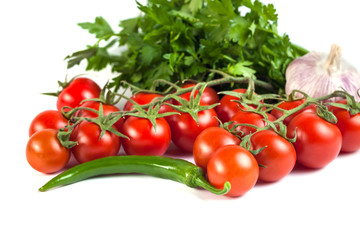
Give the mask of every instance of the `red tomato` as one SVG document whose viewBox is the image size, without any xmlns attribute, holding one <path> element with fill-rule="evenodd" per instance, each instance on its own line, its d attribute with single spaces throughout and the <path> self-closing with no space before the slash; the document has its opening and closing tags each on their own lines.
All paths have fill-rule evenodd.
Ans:
<svg viewBox="0 0 360 240">
<path fill-rule="evenodd" d="M 229 122 L 232 117 L 238 112 L 241 110 L 239 109 L 247 110 L 244 106 L 239 103 L 238 103 L 233 100 L 239 100 L 239 98 L 228 95 L 226 95 L 221 98 L 220 103 L 215 109 L 219 119 L 224 123 L 225 122 Z M 244 93 L 248 90 L 244 89 L 235 89 L 231 91 L 240 93 Z M 255 108 L 256 106 L 249 105 L 249 107 Z"/>
<path fill-rule="evenodd" d="M 43 129 L 53 129 L 58 130 L 66 126 L 68 122 L 66 118 L 62 115 L 62 113 L 56 110 L 47 110 L 38 114 L 32 121 L 29 128 L 29 136 L 31 136 L 36 132 Z"/>
<path fill-rule="evenodd" d="M 75 127 L 70 137 L 71 141 L 76 141 L 78 144 L 71 149 L 74 156 L 77 161 L 81 163 L 87 162 L 96 159 L 110 156 L 114 156 L 118 153 L 121 146 L 121 142 L 119 137 L 114 134 L 110 132 L 106 131 L 104 135 L 100 139 L 101 128 L 97 124 L 90 122 L 86 121 L 82 121 Z"/>
<path fill-rule="evenodd" d="M 296 153 L 293 145 L 273 131 L 271 130 L 263 130 L 255 133 L 251 138 L 251 146 L 252 150 L 256 150 L 266 147 L 258 153 L 255 157 L 258 163 L 265 167 L 260 167 L 259 179 L 264 181 L 269 182 L 277 181 L 284 177 L 290 173 L 294 167 L 296 162 Z"/>
<path fill-rule="evenodd" d="M 229 95 L 226 95 L 222 97 L 219 103 L 220 103 L 215 109 L 219 119 L 223 122 L 228 122 L 235 114 L 237 112 L 241 109 L 240 108 L 244 109 L 244 107 L 240 104 L 236 102 L 232 101 L 234 100 L 238 100 L 240 99 Z M 245 93 L 246 91 L 246 89 L 235 89 L 234 92 Z"/>
<path fill-rule="evenodd" d="M 207 168 L 207 172 L 209 181 L 213 186 L 217 188 L 222 189 L 225 183 L 225 182 L 229 181 L 231 185 L 230 191 L 225 195 L 235 197 L 241 196 L 253 188 L 257 181 L 259 176 L 259 168 L 258 164 L 256 160 L 251 153 L 244 148 L 240 146 L 234 145 L 228 145 L 220 148 L 215 152 L 209 161 Z"/>
<path fill-rule="evenodd" d="M 111 113 L 118 112 L 120 111 L 120 109 L 113 105 L 107 104 L 102 104 L 103 109 L 103 113 L 106 117 L 107 116 Z M 94 118 L 98 117 L 98 114 L 89 110 L 85 110 L 83 109 L 84 110 L 79 110 L 76 115 L 78 116 L 90 118 Z M 80 107 L 85 107 L 90 108 L 95 110 L 99 110 L 100 104 L 100 102 L 92 101 L 87 101 L 80 105 Z M 120 118 L 114 125 L 115 128 L 120 131 L 122 125 L 124 120 L 124 118 Z"/>
<path fill-rule="evenodd" d="M 211 157 L 215 152 L 219 148 L 226 145 L 236 145 L 240 144 L 240 139 L 224 129 L 220 127 L 209 127 L 202 131 L 197 137 L 194 143 L 193 152 L 194 159 L 195 163 L 206 171 L 208 162 Z"/>
<path fill-rule="evenodd" d="M 198 112 L 199 126 L 195 121 L 189 113 L 180 112 L 180 114 L 172 115 L 166 118 L 169 123 L 171 131 L 171 135 L 173 143 L 182 150 L 188 152 L 192 152 L 194 143 L 197 136 L 205 129 L 209 127 L 218 126 L 219 124 L 216 118 L 216 113 L 214 109 L 209 109 Z"/>
<path fill-rule="evenodd" d="M 57 130 L 53 129 L 42 129 L 33 134 L 30 138 L 27 144 L 26 149 L 26 157 L 28 162 L 32 168 L 40 172 L 50 174 L 61 170 L 65 167 L 69 160 L 70 156 L 70 150 L 62 146 L 57 137 Z"/>
<path fill-rule="evenodd" d="M 230 122 L 233 121 L 235 122 L 230 126 L 232 126 L 236 124 L 250 124 L 256 126 L 260 128 L 265 127 L 267 124 L 264 120 L 263 116 L 259 114 L 251 112 L 239 111 L 230 119 Z M 235 131 L 241 131 L 238 135 L 241 137 L 245 136 L 257 130 L 253 127 L 249 126 L 238 126 Z M 269 121 L 274 121 L 275 117 L 270 114 L 266 113 Z"/>
<path fill-rule="evenodd" d="M 286 101 L 281 103 L 276 107 L 278 107 L 285 110 L 290 110 L 295 108 L 299 106 L 305 102 L 305 99 L 299 99 L 301 100 L 290 101 Z M 287 117 L 283 120 L 284 125 L 288 125 L 291 120 L 292 119 L 299 114 L 303 112 L 311 112 L 316 113 L 316 107 L 315 105 L 311 105 L 307 107 Z M 280 118 L 283 114 L 284 113 L 279 110 L 274 108 L 271 112 L 271 113 L 276 119 Z"/>
<path fill-rule="evenodd" d="M 329 109 L 333 112 L 337 119 L 337 123 L 336 124 L 340 131 L 342 136 L 342 142 L 341 151 L 344 152 L 354 152 L 360 149 L 360 113 L 353 115 L 350 114 L 347 110 L 335 107 L 330 107 Z M 347 104 L 346 98 L 345 100 L 340 100 L 336 102 L 338 103 Z"/>
<path fill-rule="evenodd" d="M 328 108 L 328 110 L 334 113 L 334 114 L 338 111 L 343 111 L 344 109 L 337 107 L 329 105 Z M 341 100 L 337 100 L 336 103 L 343 104 L 347 105 L 345 104 L 347 104 L 347 100 L 345 99 L 339 99 Z"/>
<path fill-rule="evenodd" d="M 163 97 L 162 95 L 154 93 L 150 93 L 140 92 L 135 94 L 130 98 L 134 101 L 140 105 L 144 105 L 148 104 L 154 99 Z M 165 105 L 165 104 L 160 107 L 159 111 L 160 115 L 161 113 L 170 112 L 172 111 L 172 109 L 169 105 Z M 124 111 L 129 111 L 134 109 L 133 107 L 133 103 L 129 101 L 127 101 L 124 106 Z"/>
<path fill-rule="evenodd" d="M 131 116 L 124 122 L 121 132 L 125 135 L 129 137 L 129 139 L 123 138 L 122 139 L 123 148 L 128 155 L 157 155 L 161 156 L 166 152 L 170 144 L 171 140 L 171 133 L 170 128 L 167 122 L 164 118 L 156 118 L 156 131 L 151 123 L 148 119 Z"/>
<path fill-rule="evenodd" d="M 214 89 L 210 87 L 206 87 L 203 92 L 200 99 L 200 105 L 210 105 L 215 104 L 219 102 L 219 97 L 217 93 Z M 191 92 L 186 93 L 182 94 L 181 93 L 180 97 L 188 101 L 190 100 Z M 182 86 L 182 88 L 188 88 L 196 86 L 196 84 L 194 83 L 184 83 Z M 180 105 L 179 101 L 173 100 L 173 104 L 178 105 Z M 196 90 L 194 95 L 194 99 L 196 97 L 199 91 L 200 90 Z"/>
<path fill-rule="evenodd" d="M 58 96 L 57 103 L 57 108 L 60 112 L 64 106 L 67 106 L 73 108 L 78 107 L 83 100 L 86 99 L 99 98 L 101 92 L 101 88 L 97 85 L 97 83 L 90 79 L 85 77 L 80 77 L 71 81 L 68 86 L 65 87 Z"/>
<path fill-rule="evenodd" d="M 288 125 L 288 138 L 294 138 L 296 129 L 296 140 L 293 144 L 295 148 L 298 162 L 308 168 L 321 168 L 327 165 L 337 157 L 340 151 L 342 140 L 341 132 L 335 125 L 324 120 L 315 114 L 310 112 L 304 112 L 293 118 Z"/>
<path fill-rule="evenodd" d="M 355 115 L 350 115 L 349 111 L 343 110 L 342 111 L 338 111 L 335 115 L 337 119 L 337 124 L 336 124 L 340 131 L 342 136 L 342 142 L 341 151 L 344 152 L 354 152 L 360 149 L 360 113 L 359 113 Z"/>
</svg>

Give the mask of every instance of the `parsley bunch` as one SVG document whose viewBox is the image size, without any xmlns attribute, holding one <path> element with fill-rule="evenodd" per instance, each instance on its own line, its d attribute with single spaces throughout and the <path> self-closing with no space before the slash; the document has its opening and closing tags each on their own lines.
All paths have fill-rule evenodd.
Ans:
<svg viewBox="0 0 360 240">
<path fill-rule="evenodd" d="M 69 68 L 79 63 L 83 60 L 87 59 L 87 70 L 100 70 L 110 65 L 113 72 L 120 74 L 113 79 L 112 86 L 118 88 L 123 80 L 144 89 L 150 89 L 155 79 L 163 79 L 175 83 L 180 82 L 185 79 L 195 79 L 201 81 L 207 81 L 210 77 L 208 69 L 215 69 L 234 76 L 252 77 L 272 84 L 275 89 L 281 92 L 285 85 L 285 70 L 289 63 L 296 58 L 307 53 L 305 49 L 291 43 L 288 34 L 279 35 L 277 28 L 278 18 L 273 4 L 265 5 L 259 1 L 243 0 L 149 0 L 145 6 L 137 2 L 141 14 L 137 17 L 120 21 L 121 32 L 115 33 L 103 17 L 96 17 L 95 22 L 79 23 L 79 26 L 95 35 L 98 40 L 94 45 L 66 57 Z"/>
</svg>

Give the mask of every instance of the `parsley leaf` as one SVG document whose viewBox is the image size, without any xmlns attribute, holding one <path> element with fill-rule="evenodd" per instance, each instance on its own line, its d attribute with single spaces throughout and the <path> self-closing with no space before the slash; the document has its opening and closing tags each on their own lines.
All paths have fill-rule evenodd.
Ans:
<svg viewBox="0 0 360 240">
<path fill-rule="evenodd" d="M 113 30 L 112 29 L 106 20 L 102 17 L 96 17 L 94 23 L 89 22 L 79 23 L 77 24 L 81 27 L 89 31 L 89 33 L 95 34 L 96 38 L 102 38 L 107 36 L 113 34 Z"/>
<path fill-rule="evenodd" d="M 79 26 L 93 34 L 98 40 L 95 44 L 66 57 L 69 68 L 85 60 L 87 61 L 87 69 L 100 70 L 110 65 L 113 72 L 119 73 L 118 77 L 114 78 L 111 84 L 117 90 L 120 86 L 121 80 L 127 81 L 141 88 L 150 88 L 155 80 L 160 78 L 175 83 L 188 77 L 202 82 L 208 79 L 209 69 L 217 69 L 236 76 L 254 77 L 270 83 L 279 91 L 283 91 L 285 84 L 285 70 L 289 63 L 296 58 L 307 53 L 308 51 L 292 43 L 287 34 L 280 35 L 277 30 L 278 22 L 278 16 L 273 4 L 264 4 L 258 0 L 148 0 L 146 5 L 136 2 L 141 13 L 138 17 L 120 20 L 121 32 L 115 33 L 103 17 L 96 17 L 94 22 L 79 23 Z M 246 12 L 240 12 L 245 8 Z"/>
<path fill-rule="evenodd" d="M 246 77 L 252 77 L 253 79 L 255 72 L 255 70 L 249 67 L 250 65 L 251 67 L 252 63 L 248 61 L 242 61 L 244 62 L 239 62 L 235 64 L 230 66 L 228 70 L 229 73 L 234 75 L 238 75 Z"/>
</svg>

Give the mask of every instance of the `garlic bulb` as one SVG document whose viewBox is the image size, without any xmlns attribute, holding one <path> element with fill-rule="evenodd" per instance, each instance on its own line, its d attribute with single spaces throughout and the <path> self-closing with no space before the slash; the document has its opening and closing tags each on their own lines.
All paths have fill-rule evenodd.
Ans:
<svg viewBox="0 0 360 240">
<path fill-rule="evenodd" d="M 356 101 L 360 100 L 357 92 L 360 87 L 360 75 L 356 69 L 341 57 L 341 48 L 337 45 L 333 44 L 331 48 L 330 54 L 315 52 L 311 52 L 291 62 L 287 68 L 286 73 L 286 83 L 285 90 L 288 95 L 295 89 L 305 92 L 311 97 L 319 97 L 330 94 L 336 90 L 342 90 L 344 89 L 349 93 L 355 97 Z"/>
</svg>

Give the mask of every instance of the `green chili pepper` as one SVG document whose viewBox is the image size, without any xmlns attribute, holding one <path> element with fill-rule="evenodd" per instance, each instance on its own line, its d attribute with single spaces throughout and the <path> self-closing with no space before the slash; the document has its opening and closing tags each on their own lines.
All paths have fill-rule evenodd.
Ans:
<svg viewBox="0 0 360 240">
<path fill-rule="evenodd" d="M 199 167 L 187 161 L 180 159 L 175 159 L 167 157 L 155 156 L 139 156 L 129 155 L 127 156 L 115 156 L 103 158 L 80 164 L 59 174 L 40 188 L 39 191 L 43 192 L 55 187 L 62 186 L 78 182 L 85 179 L 96 176 L 120 173 L 137 173 L 173 180 L 184 184 L 192 188 L 201 187 L 215 194 L 222 195 L 227 193 L 230 189 L 230 183 L 226 182 L 223 189 L 219 189 L 214 187 L 206 180 L 204 171 Z"/>
</svg>

